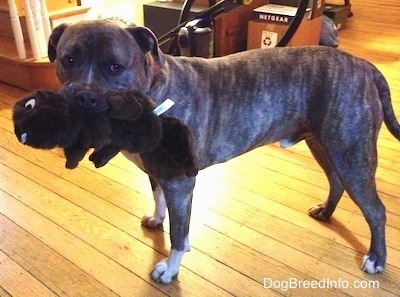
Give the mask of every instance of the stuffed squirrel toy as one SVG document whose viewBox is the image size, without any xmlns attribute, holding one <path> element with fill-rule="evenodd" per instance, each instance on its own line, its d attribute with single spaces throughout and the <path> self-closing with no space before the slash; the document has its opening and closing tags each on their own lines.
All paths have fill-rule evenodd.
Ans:
<svg viewBox="0 0 400 297">
<path fill-rule="evenodd" d="M 158 116 L 153 111 L 156 105 L 150 98 L 129 91 L 125 91 L 104 96 L 102 104 L 107 107 L 103 111 L 94 112 L 82 111 L 73 107 L 59 93 L 48 90 L 37 90 L 18 100 L 14 106 L 13 113 L 14 131 L 20 142 L 34 148 L 47 149 L 62 147 L 66 158 L 66 167 L 72 169 L 76 167 L 90 148 L 95 148 L 89 158 L 97 168 L 103 166 L 121 150 L 125 150 L 134 153 L 139 153 L 149 174 L 155 174 L 159 176 L 176 176 L 183 173 L 189 176 L 196 176 L 198 171 L 191 131 L 184 123 L 175 118 L 162 115 Z"/>
</svg>

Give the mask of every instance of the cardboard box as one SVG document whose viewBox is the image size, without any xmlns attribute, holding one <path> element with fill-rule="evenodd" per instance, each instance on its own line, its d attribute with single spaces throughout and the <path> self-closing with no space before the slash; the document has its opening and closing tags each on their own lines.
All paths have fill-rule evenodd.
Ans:
<svg viewBox="0 0 400 297">
<path fill-rule="evenodd" d="M 333 20 L 338 30 L 344 29 L 346 26 L 347 19 L 350 11 L 350 7 L 347 5 L 340 5 L 326 4 L 324 12 L 324 14 Z"/>
<path fill-rule="evenodd" d="M 284 5 L 270 4 L 266 4 L 253 10 L 253 20 L 263 22 L 275 23 L 284 24 L 290 24 L 294 18 L 297 12 L 297 7 L 290 6 Z M 304 19 L 311 19 L 311 9 L 307 7 L 307 10 L 303 18 Z"/>
<path fill-rule="evenodd" d="M 325 0 L 309 0 L 308 4 L 308 8 L 312 8 L 311 18 L 315 18 L 322 15 L 324 11 L 325 4 Z M 298 7 L 300 0 L 270 0 L 269 3 L 273 4 L 286 5 L 291 6 Z"/>
<path fill-rule="evenodd" d="M 247 49 L 266 48 L 275 47 L 284 34 L 288 30 L 288 25 L 285 25 L 270 23 L 259 22 L 251 20 L 248 25 Z M 322 16 L 312 19 L 303 21 L 288 44 L 288 46 L 294 46 L 317 45 L 319 44 L 321 30 Z"/>
</svg>

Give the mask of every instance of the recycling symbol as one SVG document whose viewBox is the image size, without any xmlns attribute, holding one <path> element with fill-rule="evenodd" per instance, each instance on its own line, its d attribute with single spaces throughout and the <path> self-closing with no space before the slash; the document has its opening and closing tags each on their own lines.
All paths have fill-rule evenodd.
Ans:
<svg viewBox="0 0 400 297">
<path fill-rule="evenodd" d="M 272 42 L 271 38 L 268 36 L 266 36 L 263 40 L 263 44 L 268 47 L 271 46 Z"/>
</svg>

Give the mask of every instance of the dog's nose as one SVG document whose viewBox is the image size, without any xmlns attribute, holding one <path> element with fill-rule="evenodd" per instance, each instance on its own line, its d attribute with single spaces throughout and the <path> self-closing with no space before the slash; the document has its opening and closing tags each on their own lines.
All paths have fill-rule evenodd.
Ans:
<svg viewBox="0 0 400 297">
<path fill-rule="evenodd" d="M 77 92 L 75 96 L 75 98 L 79 107 L 83 109 L 91 110 L 96 109 L 96 108 L 99 103 L 99 98 L 98 94 L 92 91 L 88 90 L 82 90 L 84 91 Z"/>
</svg>

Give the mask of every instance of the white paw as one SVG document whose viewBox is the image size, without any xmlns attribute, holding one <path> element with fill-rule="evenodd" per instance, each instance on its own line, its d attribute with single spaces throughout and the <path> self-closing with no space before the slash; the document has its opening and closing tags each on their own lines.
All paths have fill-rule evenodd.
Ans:
<svg viewBox="0 0 400 297">
<path fill-rule="evenodd" d="M 322 204 L 318 205 L 316 205 L 310 208 L 308 212 L 309 215 L 314 218 L 321 221 L 327 221 L 330 217 L 331 216 L 327 214 L 325 210 L 325 206 Z"/>
<path fill-rule="evenodd" d="M 171 283 L 172 279 L 178 274 L 179 270 L 179 265 L 177 269 L 172 267 L 172 268 L 168 266 L 168 259 L 164 259 L 156 264 L 151 274 L 152 279 L 156 282 L 158 283 L 167 284 Z"/>
<path fill-rule="evenodd" d="M 149 228 L 150 228 L 154 229 L 159 227 L 159 226 L 163 224 L 163 219 L 161 218 L 156 217 L 152 216 L 144 216 L 141 221 L 141 224 Z"/>
<path fill-rule="evenodd" d="M 370 257 L 370 255 L 364 255 L 363 260 L 362 266 L 362 270 L 366 272 L 371 274 L 380 273 L 384 271 L 384 267 L 376 264 L 376 259 L 370 259 L 376 257 Z"/>
</svg>

